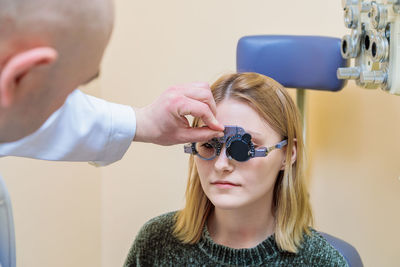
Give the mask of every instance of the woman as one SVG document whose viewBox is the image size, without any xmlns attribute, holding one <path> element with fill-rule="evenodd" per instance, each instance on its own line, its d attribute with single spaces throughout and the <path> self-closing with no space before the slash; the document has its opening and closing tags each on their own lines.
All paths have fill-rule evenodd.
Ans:
<svg viewBox="0 0 400 267">
<path fill-rule="evenodd" d="M 347 266 L 346 259 L 312 228 L 312 213 L 303 174 L 303 146 L 298 111 L 287 91 L 280 84 L 268 77 L 253 73 L 242 73 L 223 76 L 212 85 L 212 92 L 217 105 L 216 119 L 225 125 L 225 137 L 201 143 L 195 143 L 185 146 L 185 151 L 191 154 L 185 207 L 181 211 L 164 214 L 149 221 L 141 229 L 129 253 L 125 266 L 314 266 Z M 202 121 L 194 120 L 193 127 L 202 126 Z"/>
</svg>

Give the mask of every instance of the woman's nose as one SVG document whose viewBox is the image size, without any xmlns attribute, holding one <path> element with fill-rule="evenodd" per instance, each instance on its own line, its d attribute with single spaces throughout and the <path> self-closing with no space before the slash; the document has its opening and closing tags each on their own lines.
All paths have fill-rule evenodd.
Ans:
<svg viewBox="0 0 400 267">
<path fill-rule="evenodd" d="M 232 171 L 234 167 L 232 163 L 232 160 L 229 159 L 226 154 L 226 150 L 225 145 L 221 150 L 220 154 L 219 155 L 216 159 L 214 166 L 216 170 L 221 172 L 228 171 Z"/>
</svg>

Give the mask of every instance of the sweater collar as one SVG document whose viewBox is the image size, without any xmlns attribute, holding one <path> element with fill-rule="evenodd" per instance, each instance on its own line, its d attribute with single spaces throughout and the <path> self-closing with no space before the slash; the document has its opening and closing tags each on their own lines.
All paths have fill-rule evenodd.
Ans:
<svg viewBox="0 0 400 267">
<path fill-rule="evenodd" d="M 211 258 L 221 264 L 230 265 L 240 265 L 253 266 L 260 265 L 264 263 L 270 259 L 275 257 L 279 254 L 279 249 L 276 244 L 274 235 L 272 235 L 262 242 L 255 247 L 251 248 L 236 249 L 217 244 L 212 239 L 209 233 L 206 224 L 203 229 L 202 237 L 199 242 L 198 245 L 201 250 Z"/>
</svg>

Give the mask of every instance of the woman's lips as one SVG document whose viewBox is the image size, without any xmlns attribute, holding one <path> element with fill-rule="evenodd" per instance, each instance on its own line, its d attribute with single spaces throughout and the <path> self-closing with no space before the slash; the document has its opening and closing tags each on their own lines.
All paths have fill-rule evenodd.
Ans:
<svg viewBox="0 0 400 267">
<path fill-rule="evenodd" d="M 226 188 L 226 189 L 240 186 L 239 184 L 231 183 L 233 182 L 221 181 L 215 181 L 217 182 L 213 182 L 210 184 L 217 186 L 219 188 Z"/>
</svg>

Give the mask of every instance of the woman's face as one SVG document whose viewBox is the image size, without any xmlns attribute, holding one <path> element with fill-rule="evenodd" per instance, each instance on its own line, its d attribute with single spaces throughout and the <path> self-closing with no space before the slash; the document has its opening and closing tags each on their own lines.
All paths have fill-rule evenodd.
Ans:
<svg viewBox="0 0 400 267">
<path fill-rule="evenodd" d="M 272 200 L 273 190 L 278 173 L 284 165 L 285 155 L 283 149 L 277 149 L 270 152 L 267 157 L 260 157 L 252 158 L 244 162 L 240 162 L 228 159 L 225 152 L 225 145 L 216 159 L 208 161 L 195 156 L 195 161 L 199 175 L 202 187 L 206 195 L 216 208 L 227 209 L 235 209 L 261 205 L 264 206 Z M 261 147 L 269 147 L 282 141 L 282 137 L 269 126 L 258 114 L 255 110 L 245 103 L 236 100 L 228 99 L 218 104 L 216 117 L 219 122 L 225 125 L 234 125 L 242 127 L 245 131 L 251 134 L 253 142 L 256 148 Z"/>
</svg>

